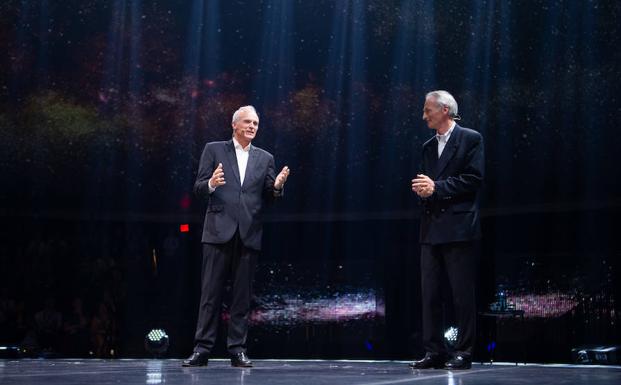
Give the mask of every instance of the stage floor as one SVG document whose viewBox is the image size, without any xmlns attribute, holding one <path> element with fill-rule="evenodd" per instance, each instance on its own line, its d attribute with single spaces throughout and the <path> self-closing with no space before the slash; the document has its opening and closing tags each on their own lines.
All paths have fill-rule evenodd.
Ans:
<svg viewBox="0 0 621 385">
<path fill-rule="evenodd" d="M 255 360 L 255 368 L 241 369 L 231 367 L 228 360 L 210 360 L 208 367 L 182 368 L 180 360 L 119 359 L 115 360 L 75 359 L 32 359 L 10 360 L 0 360 L 0 384 L 44 384 L 48 385 L 67 384 L 93 385 L 116 384 L 161 384 L 165 385 L 188 384 L 268 384 L 272 385 L 285 384 L 305 385 L 334 384 L 386 385 L 393 384 L 439 384 L 458 385 L 481 384 L 583 384 L 596 385 L 621 383 L 621 366 L 540 365 L 520 365 L 495 363 L 491 365 L 474 364 L 472 370 L 451 372 L 444 370 L 411 370 L 406 362 L 386 361 L 271 360 Z"/>
</svg>

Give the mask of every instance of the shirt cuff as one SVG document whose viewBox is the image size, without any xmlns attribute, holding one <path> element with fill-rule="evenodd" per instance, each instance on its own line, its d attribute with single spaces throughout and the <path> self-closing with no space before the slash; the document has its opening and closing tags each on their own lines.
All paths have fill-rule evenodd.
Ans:
<svg viewBox="0 0 621 385">
<path fill-rule="evenodd" d="M 284 185 L 279 189 L 278 189 L 274 187 L 273 190 L 273 195 L 276 197 L 282 196 L 283 194 L 284 189 Z"/>
</svg>

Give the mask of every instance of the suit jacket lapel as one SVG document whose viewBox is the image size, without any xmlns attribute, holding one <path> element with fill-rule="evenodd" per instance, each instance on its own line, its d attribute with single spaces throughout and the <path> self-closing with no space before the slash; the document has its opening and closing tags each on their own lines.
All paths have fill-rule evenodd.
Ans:
<svg viewBox="0 0 621 385">
<path fill-rule="evenodd" d="M 460 126 L 456 125 L 452 132 L 449 139 L 444 148 L 436 166 L 435 177 L 439 177 L 446 167 L 451 158 L 453 157 L 456 151 L 460 141 L 461 135 Z M 437 153 L 437 143 L 436 145 L 436 155 Z"/>
<path fill-rule="evenodd" d="M 422 172 L 433 178 L 435 177 L 435 171 L 438 163 L 437 150 L 438 142 L 434 137 L 427 146 L 425 155 L 426 159 L 426 165 L 427 169 Z"/>
<path fill-rule="evenodd" d="M 240 183 L 239 166 L 238 166 L 235 149 L 234 145 L 232 140 L 229 140 L 226 144 L 226 155 L 229 163 L 228 168 L 232 170 L 236 180 L 239 185 Z M 226 172 L 225 174 L 225 180 L 226 178 Z"/>
<path fill-rule="evenodd" d="M 254 146 L 250 145 L 250 149 L 249 154 L 244 181 L 243 185 L 247 185 L 251 181 L 255 174 L 255 168 L 257 167 L 257 163 L 258 151 Z"/>
</svg>

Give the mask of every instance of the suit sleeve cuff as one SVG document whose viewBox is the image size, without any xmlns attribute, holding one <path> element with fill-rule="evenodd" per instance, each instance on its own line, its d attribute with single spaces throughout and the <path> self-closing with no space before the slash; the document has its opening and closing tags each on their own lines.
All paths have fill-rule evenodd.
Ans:
<svg viewBox="0 0 621 385">
<path fill-rule="evenodd" d="M 278 189 L 274 187 L 273 192 L 274 197 L 279 197 L 283 195 L 284 195 L 284 186 L 280 189 Z"/>
</svg>

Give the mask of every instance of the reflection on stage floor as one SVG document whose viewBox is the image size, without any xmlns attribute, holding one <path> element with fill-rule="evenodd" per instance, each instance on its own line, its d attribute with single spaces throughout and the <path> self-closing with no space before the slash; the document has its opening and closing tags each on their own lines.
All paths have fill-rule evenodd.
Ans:
<svg viewBox="0 0 621 385">
<path fill-rule="evenodd" d="M 415 383 L 420 384 L 474 385 L 481 384 L 577 384 L 604 385 L 621 383 L 621 366 L 542 365 L 530 364 L 521 365 L 497 363 L 490 365 L 474 364 L 471 370 L 451 372 L 444 370 L 411 370 L 406 362 L 396 361 L 283 360 L 255 360 L 255 367 L 250 369 L 231 368 L 229 361 L 220 359 L 210 360 L 208 367 L 182 368 L 180 360 L 130 359 L 103 360 L 89 359 L 32 359 L 10 360 L 0 360 L 0 385 L 59 384 L 86 384 L 93 385 L 116 384 L 159 384 L 166 385 L 189 384 L 268 384 L 272 385 L 287 384 L 305 385 L 338 384 L 382 385 Z"/>
</svg>

